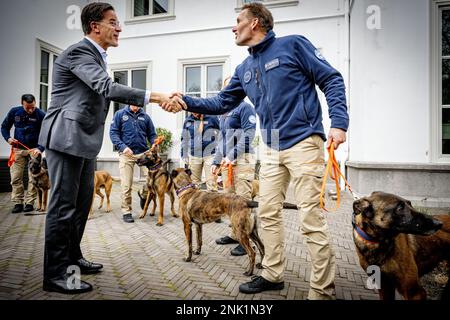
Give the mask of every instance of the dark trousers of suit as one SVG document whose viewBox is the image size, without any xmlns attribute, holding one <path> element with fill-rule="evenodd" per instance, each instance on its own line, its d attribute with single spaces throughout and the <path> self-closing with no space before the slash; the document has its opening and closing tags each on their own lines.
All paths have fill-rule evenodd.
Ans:
<svg viewBox="0 0 450 320">
<path fill-rule="evenodd" d="M 50 199 L 46 218 L 45 233 L 44 274 L 44 280 L 50 280 L 62 277 L 67 273 L 67 268 L 75 263 L 78 259 L 83 258 L 80 246 L 92 200 L 94 183 L 95 159 L 87 159 L 47 149 L 46 156 L 51 184 Z"/>
</svg>

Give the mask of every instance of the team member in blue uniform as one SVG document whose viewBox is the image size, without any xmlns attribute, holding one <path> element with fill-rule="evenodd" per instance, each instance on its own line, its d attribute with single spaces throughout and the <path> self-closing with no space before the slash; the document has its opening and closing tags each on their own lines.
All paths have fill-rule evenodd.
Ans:
<svg viewBox="0 0 450 320">
<path fill-rule="evenodd" d="M 131 105 L 124 108 L 115 113 L 113 121 L 110 128 L 110 137 L 115 149 L 119 151 L 119 165 L 122 193 L 122 203 L 121 207 L 124 221 L 128 223 L 134 222 L 132 215 L 132 197 L 133 171 L 137 160 L 145 157 L 144 152 L 149 149 L 147 141 L 152 145 L 156 137 L 156 131 L 150 116 L 141 108 Z M 144 190 L 143 194 L 147 194 Z"/>
<path fill-rule="evenodd" d="M 276 38 L 273 30 L 273 16 L 261 3 L 251 3 L 243 6 L 237 18 L 237 25 L 233 29 L 236 44 L 240 46 L 248 46 L 250 55 L 237 67 L 229 85 L 215 97 L 203 99 L 184 96 L 188 111 L 212 114 L 223 114 L 237 107 L 247 95 L 255 106 L 260 122 L 264 144 L 261 156 L 259 210 L 261 225 L 261 237 L 265 247 L 265 254 L 262 274 L 251 281 L 240 286 L 240 291 L 244 293 L 254 293 L 266 290 L 279 290 L 285 287 L 283 282 L 285 265 L 283 224 L 281 211 L 289 181 L 293 184 L 295 195 L 300 212 L 301 231 L 306 238 L 312 262 L 308 299 L 334 299 L 335 257 L 330 242 L 327 223 L 320 208 L 320 193 L 324 167 L 324 142 L 327 138 L 322 122 L 322 110 L 315 87 L 317 85 L 325 94 L 327 101 L 331 123 L 327 144 L 333 143 L 336 148 L 346 140 L 346 133 L 349 123 L 346 103 L 345 86 L 341 74 L 330 65 L 316 48 L 303 36 L 294 35 Z M 176 111 L 182 108 L 161 104 L 166 111 Z M 182 94 L 176 93 L 172 96 L 179 98 Z"/>
<path fill-rule="evenodd" d="M 242 102 L 237 108 L 221 116 L 220 117 L 220 137 L 211 170 L 213 174 L 217 174 L 218 168 L 222 166 L 222 174 L 225 192 L 233 192 L 249 200 L 252 200 L 252 183 L 255 173 L 255 162 L 254 151 L 251 145 L 255 137 L 256 125 L 256 116 L 255 109 L 248 102 Z M 235 236 L 232 231 L 230 236 L 226 236 L 216 239 L 216 243 L 221 245 L 223 244 L 238 243 Z M 231 250 L 231 255 L 237 256 L 246 255 L 245 250 L 240 244 Z M 232 181 L 228 181 L 228 167 L 230 163 L 232 166 L 233 174 Z M 229 84 L 230 77 L 224 81 L 224 87 Z"/>
<path fill-rule="evenodd" d="M 23 176 L 24 169 L 26 166 L 30 155 L 36 156 L 45 150 L 38 144 L 38 140 L 41 128 L 42 121 L 45 115 L 44 112 L 36 107 L 36 101 L 34 96 L 30 94 L 24 94 L 21 99 L 22 106 L 15 107 L 10 110 L 4 120 L 1 126 L 1 131 L 4 138 L 10 145 L 14 146 L 15 157 L 15 161 L 10 170 L 12 191 L 11 196 L 11 201 L 15 204 L 12 213 L 29 212 L 34 210 L 34 203 L 37 196 L 37 192 L 31 183 L 31 180 L 28 181 L 28 189 L 26 197 L 24 197 Z M 10 132 L 13 125 L 15 128 L 14 137 L 11 137 Z M 18 141 L 32 150 L 27 150 L 21 145 L 17 143 Z"/>
<path fill-rule="evenodd" d="M 217 186 L 210 171 L 217 143 L 217 137 L 219 130 L 219 121 L 217 116 L 194 114 L 190 114 L 184 121 L 181 139 L 181 157 L 186 165 L 188 165 L 192 172 L 192 178 L 193 182 L 198 184 L 201 183 L 203 170 L 205 171 L 206 185 L 208 190 L 217 191 Z"/>
</svg>

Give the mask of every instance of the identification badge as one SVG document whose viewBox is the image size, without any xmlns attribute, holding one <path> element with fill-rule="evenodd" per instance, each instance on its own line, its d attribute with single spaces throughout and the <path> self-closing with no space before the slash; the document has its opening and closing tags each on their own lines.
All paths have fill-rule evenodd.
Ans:
<svg viewBox="0 0 450 320">
<path fill-rule="evenodd" d="M 274 59 L 270 61 L 265 64 L 265 71 L 268 71 L 279 66 L 280 62 L 279 64 L 279 59 L 277 58 L 275 59 Z"/>
</svg>

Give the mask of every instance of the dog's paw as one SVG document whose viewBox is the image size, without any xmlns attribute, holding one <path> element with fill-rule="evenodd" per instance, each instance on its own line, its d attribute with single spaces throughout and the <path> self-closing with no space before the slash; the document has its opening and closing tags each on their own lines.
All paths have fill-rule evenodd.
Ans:
<svg viewBox="0 0 450 320">
<path fill-rule="evenodd" d="M 196 255 L 200 255 L 201 254 L 201 250 L 199 249 L 195 251 L 194 254 Z"/>
<path fill-rule="evenodd" d="M 155 213 L 154 212 L 152 213 L 148 214 L 151 216 L 155 216 Z"/>
<path fill-rule="evenodd" d="M 246 276 L 250 276 L 254 273 L 250 271 L 247 271 L 242 274 Z"/>
<path fill-rule="evenodd" d="M 141 219 L 145 218 L 145 215 L 141 214 L 139 217 L 139 219 Z"/>
<path fill-rule="evenodd" d="M 191 262 L 191 257 L 185 257 L 183 260 L 186 262 Z"/>
<path fill-rule="evenodd" d="M 157 224 L 156 222 L 156 226 L 163 226 L 163 223 L 162 222 L 158 222 Z"/>
<path fill-rule="evenodd" d="M 257 269 L 262 269 L 262 264 L 261 263 L 257 263 L 256 266 Z"/>
<path fill-rule="evenodd" d="M 180 216 L 177 214 L 172 214 L 172 217 L 177 218 Z"/>
</svg>

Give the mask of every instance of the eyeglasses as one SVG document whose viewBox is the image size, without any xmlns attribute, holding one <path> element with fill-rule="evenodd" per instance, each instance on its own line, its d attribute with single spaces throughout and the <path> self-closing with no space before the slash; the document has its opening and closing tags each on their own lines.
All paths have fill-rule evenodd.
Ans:
<svg viewBox="0 0 450 320">
<path fill-rule="evenodd" d="M 115 29 L 121 28 L 121 23 L 118 21 L 111 21 L 107 23 L 104 23 L 109 26 L 114 28 Z M 102 24 L 102 22 L 95 22 L 98 24 Z"/>
</svg>

